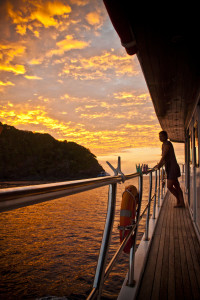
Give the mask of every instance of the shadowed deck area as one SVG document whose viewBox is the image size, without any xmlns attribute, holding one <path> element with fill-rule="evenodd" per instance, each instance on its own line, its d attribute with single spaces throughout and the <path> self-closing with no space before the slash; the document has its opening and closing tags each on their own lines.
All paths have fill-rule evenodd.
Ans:
<svg viewBox="0 0 200 300">
<path fill-rule="evenodd" d="M 167 193 L 161 212 L 152 242 L 151 248 L 149 253 L 149 257 L 141 283 L 139 291 L 136 298 L 137 300 L 150 299 L 154 300 L 159 299 L 163 300 L 168 299 L 172 300 L 175 299 L 200 299 L 200 246 L 195 233 L 188 208 L 174 208 L 176 198 L 169 193 Z"/>
</svg>

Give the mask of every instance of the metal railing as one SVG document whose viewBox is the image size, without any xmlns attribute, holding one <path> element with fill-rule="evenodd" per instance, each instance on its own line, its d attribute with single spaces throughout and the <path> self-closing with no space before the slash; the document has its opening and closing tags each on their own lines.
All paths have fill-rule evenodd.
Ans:
<svg viewBox="0 0 200 300">
<path fill-rule="evenodd" d="M 103 285 L 108 276 L 130 238 L 133 239 L 132 247 L 130 251 L 128 281 L 129 286 L 134 286 L 134 263 L 138 226 L 141 220 L 147 211 L 146 217 L 145 240 L 148 240 L 150 209 L 151 203 L 154 199 L 153 208 L 153 219 L 156 215 L 156 207 L 157 195 L 158 197 L 158 207 L 160 204 L 160 196 L 163 197 L 163 187 L 161 194 L 160 191 L 160 170 L 150 169 L 144 172 L 134 173 L 126 175 L 122 173 L 121 168 L 120 157 L 118 160 L 118 168 L 115 169 L 108 163 L 114 171 L 115 175 L 101 178 L 96 178 L 90 179 L 56 183 L 37 185 L 22 187 L 2 189 L 0 191 L 0 212 L 6 211 L 51 200 L 65 196 L 74 194 L 108 185 L 109 187 L 107 214 L 104 231 L 96 271 L 92 290 L 87 299 L 87 300 L 96 299 L 94 298 L 100 299 L 102 291 Z M 116 199 L 117 184 L 137 177 L 139 177 L 139 199 L 136 216 L 136 223 L 132 225 L 130 231 L 117 250 L 106 268 L 106 265 L 114 220 L 115 215 Z M 146 175 L 149 174 L 149 192 L 148 203 L 142 213 L 140 213 L 142 201 L 143 185 L 143 175 Z M 152 173 L 155 172 L 155 190 L 152 197 Z"/>
<path fill-rule="evenodd" d="M 145 235 L 145 240 L 149 240 L 149 227 L 150 209 L 151 203 L 153 200 L 153 217 L 155 220 L 156 212 L 156 206 L 157 198 L 158 196 L 158 201 L 157 205 L 160 206 L 160 199 L 163 199 L 164 195 L 163 191 L 165 188 L 163 184 L 161 188 L 160 181 L 164 181 L 163 168 L 161 174 L 159 170 L 152 169 L 144 172 L 132 174 L 129 178 L 139 177 L 139 199 L 137 211 L 136 222 L 132 227 L 129 233 L 118 248 L 113 257 L 106 268 L 105 267 L 109 246 L 114 218 L 114 214 L 116 199 L 116 185 L 111 185 L 109 189 L 109 198 L 107 216 L 100 252 L 93 285 L 93 289 L 87 298 L 87 300 L 100 299 L 102 291 L 103 285 L 112 269 L 130 238 L 134 239 L 133 240 L 132 246 L 130 251 L 129 262 L 128 280 L 127 285 L 130 286 L 134 286 L 134 267 L 138 226 L 141 220 L 144 216 L 147 210 L 146 218 Z M 142 201 L 143 185 L 143 175 L 146 175 L 149 174 L 149 192 L 148 203 L 141 214 L 140 213 Z M 152 197 L 152 173 L 155 172 L 155 191 Z M 162 190 L 162 193 L 159 191 Z M 126 174 L 125 179 L 126 181 Z"/>
</svg>

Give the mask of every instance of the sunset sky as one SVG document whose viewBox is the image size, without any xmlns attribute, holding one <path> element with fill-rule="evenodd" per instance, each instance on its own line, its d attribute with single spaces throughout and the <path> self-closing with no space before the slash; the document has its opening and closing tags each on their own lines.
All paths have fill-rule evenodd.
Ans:
<svg viewBox="0 0 200 300">
<path fill-rule="evenodd" d="M 136 56 L 128 56 L 120 43 L 119 38 L 114 30 L 102 1 L 98 0 L 71 0 L 67 1 L 33 0 L 3 0 L 0 5 L 0 122 L 14 126 L 19 129 L 51 134 L 54 138 L 62 140 L 73 141 L 90 149 L 95 154 L 102 165 L 106 167 L 105 161 L 109 160 L 114 165 L 119 154 L 122 158 L 123 172 L 130 172 L 135 170 L 135 163 L 149 163 L 151 167 L 160 159 L 161 145 L 158 139 L 158 133 L 161 129 L 156 116 L 141 69 Z M 179 162 L 183 162 L 182 147 L 176 146 L 177 155 Z"/>
</svg>

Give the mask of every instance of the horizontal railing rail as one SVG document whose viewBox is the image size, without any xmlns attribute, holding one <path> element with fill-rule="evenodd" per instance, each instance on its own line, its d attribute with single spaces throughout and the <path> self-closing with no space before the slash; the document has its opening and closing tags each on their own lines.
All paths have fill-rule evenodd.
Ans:
<svg viewBox="0 0 200 300">
<path fill-rule="evenodd" d="M 128 285 L 132 286 L 134 282 L 134 260 L 136 248 L 136 242 L 138 226 L 147 210 L 145 237 L 148 241 L 148 228 L 150 213 L 150 205 L 154 198 L 153 214 L 153 218 L 155 218 L 155 214 L 157 197 L 158 195 L 158 206 L 160 203 L 160 170 L 158 170 L 150 169 L 126 175 L 121 172 L 120 159 L 118 159 L 118 168 L 116 170 L 109 164 L 114 171 L 115 175 L 99 178 L 95 178 L 80 180 L 44 184 L 21 187 L 15 187 L 0 190 L 0 212 L 6 211 L 30 205 L 63 197 L 109 185 L 109 189 L 107 215 L 105 225 L 98 261 L 92 290 L 87 299 L 89 300 L 97 298 L 100 299 L 104 282 L 109 275 L 112 269 L 130 238 L 133 238 L 133 244 L 130 253 L 128 279 Z M 107 267 L 106 265 L 111 238 L 115 214 L 116 202 L 116 196 L 117 184 L 138 177 L 139 177 L 139 199 L 136 222 L 131 228 L 129 233 L 118 248 Z M 149 174 L 150 183 L 149 186 L 149 196 L 148 203 L 142 213 L 140 214 L 142 200 L 143 186 L 143 175 Z M 155 191 L 152 197 L 152 173 L 155 172 Z M 162 190 L 161 197 L 163 196 L 163 188 Z"/>
<path fill-rule="evenodd" d="M 75 180 L 71 181 L 43 184 L 34 185 L 21 187 L 16 187 L 0 189 L 0 203 L 5 202 L 7 209 L 13 209 L 13 202 L 9 201 L 20 198 L 25 198 L 21 206 L 25 206 L 29 204 L 28 200 L 25 197 L 41 195 L 55 193 L 60 193 L 66 196 L 97 188 L 111 184 L 118 183 L 138 177 L 138 173 L 131 173 L 133 174 L 124 175 L 123 177 L 120 175 L 112 176 L 108 176 L 100 178 L 95 178 L 80 180 Z M 2 207 L 0 207 L 0 211 L 3 211 L 5 209 Z M 32 206 L 35 203 L 31 203 Z M 60 194 L 57 195 L 60 197 Z M 11 204 L 11 207 L 8 206 Z"/>
<path fill-rule="evenodd" d="M 97 188 L 117 183 L 137 177 L 139 173 L 134 173 L 126 175 L 122 177 L 121 175 L 113 176 L 109 176 L 101 178 L 96 178 L 81 180 L 77 180 L 65 182 L 50 183 L 46 184 L 36 185 L 21 187 L 17 187 L 0 189 L 0 212 L 2 212 L 18 208 L 43 202 L 51 200 L 65 196 L 67 196 Z"/>
</svg>

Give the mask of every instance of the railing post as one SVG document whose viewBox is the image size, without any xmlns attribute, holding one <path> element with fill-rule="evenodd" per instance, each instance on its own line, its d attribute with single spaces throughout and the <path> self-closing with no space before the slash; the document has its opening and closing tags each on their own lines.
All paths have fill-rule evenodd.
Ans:
<svg viewBox="0 0 200 300">
<path fill-rule="evenodd" d="M 149 192 L 148 205 L 149 205 L 148 207 L 146 219 L 146 224 L 145 237 L 146 242 L 149 238 L 148 236 L 149 232 L 149 225 L 150 209 L 151 200 L 152 188 L 152 171 L 149 175 Z"/>
<path fill-rule="evenodd" d="M 98 291 L 98 295 L 97 299 L 100 299 L 104 280 L 104 275 L 105 271 L 106 263 L 109 247 L 114 219 L 115 214 L 116 194 L 116 189 L 117 185 L 115 182 L 114 184 L 110 184 L 109 189 L 108 204 L 107 215 L 102 242 L 97 265 L 96 272 L 94 280 L 93 289 L 97 289 Z M 88 299 L 93 299 L 89 295 Z"/>
<path fill-rule="evenodd" d="M 160 168 L 158 171 L 158 207 L 160 207 Z"/>
<path fill-rule="evenodd" d="M 181 176 L 182 174 L 181 178 L 182 176 L 182 181 L 184 181 L 184 175 L 185 171 L 184 170 L 185 166 L 186 165 L 182 164 L 182 171 Z"/>
<path fill-rule="evenodd" d="M 164 189 L 163 184 L 164 178 L 163 174 L 164 176 L 163 168 L 162 166 L 161 177 L 161 183 L 162 181 L 161 190 L 161 199 L 163 200 L 164 195 L 163 191 Z"/>
<path fill-rule="evenodd" d="M 133 240 L 133 244 L 130 251 L 129 262 L 128 283 L 128 286 L 134 286 L 134 263 L 135 257 L 136 245 L 136 241 L 138 229 L 139 224 L 138 226 L 137 224 L 135 231 L 134 230 L 134 235 L 132 236 Z M 139 177 L 139 199 L 137 211 L 136 222 L 137 222 L 140 216 L 141 204 L 142 200 L 143 184 L 143 174 L 141 173 Z"/>
<path fill-rule="evenodd" d="M 165 182 L 164 189 L 164 195 L 166 192 L 167 183 L 166 170 L 164 174 L 165 178 Z"/>
<path fill-rule="evenodd" d="M 155 172 L 155 191 L 154 200 L 153 215 L 153 219 L 155 219 L 156 206 L 156 202 L 157 188 L 157 169 Z"/>
</svg>

